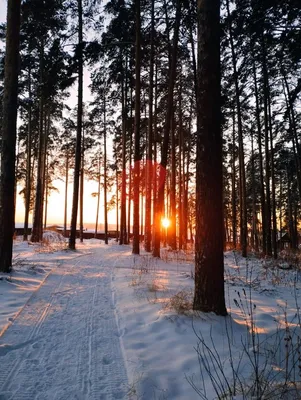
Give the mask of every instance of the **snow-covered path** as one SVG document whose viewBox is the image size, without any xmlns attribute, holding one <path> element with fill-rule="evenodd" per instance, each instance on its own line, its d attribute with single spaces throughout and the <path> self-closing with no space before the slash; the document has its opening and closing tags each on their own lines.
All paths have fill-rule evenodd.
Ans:
<svg viewBox="0 0 301 400">
<path fill-rule="evenodd" d="M 0 399 L 46 400 L 50 399 L 57 400 L 70 399 L 91 400 L 95 399 L 99 400 L 122 399 L 126 397 L 128 380 L 115 312 L 115 299 L 112 281 L 112 267 L 116 261 L 111 259 L 112 254 L 103 248 L 92 248 L 92 254 L 85 255 L 67 260 L 51 273 L 39 290 L 34 293 L 14 322 L 0 339 Z"/>
</svg>

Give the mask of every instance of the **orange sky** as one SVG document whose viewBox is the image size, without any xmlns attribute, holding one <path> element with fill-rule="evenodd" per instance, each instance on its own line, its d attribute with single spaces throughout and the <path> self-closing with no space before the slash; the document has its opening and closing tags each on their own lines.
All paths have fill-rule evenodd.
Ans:
<svg viewBox="0 0 301 400">
<path fill-rule="evenodd" d="M 64 182 L 55 180 L 54 185 L 59 189 L 59 193 L 53 192 L 49 198 L 47 216 L 47 223 L 51 224 L 54 223 L 62 224 L 64 220 Z M 97 198 L 91 196 L 91 193 L 98 191 L 96 182 L 89 181 L 85 181 L 84 212 L 84 223 L 89 224 L 94 224 L 96 219 Z M 22 196 L 17 196 L 16 213 L 16 222 L 21 223 L 24 221 L 24 202 Z M 73 186 L 71 183 L 68 190 L 68 214 L 67 222 L 70 223 L 71 218 L 72 200 Z M 99 214 L 99 224 L 102 224 L 104 220 L 103 193 L 101 191 L 101 198 Z M 116 224 L 116 214 L 115 210 L 109 211 L 108 220 L 108 224 Z M 112 195 L 108 194 L 108 201 Z M 18 191 L 20 191 L 21 187 L 18 187 Z"/>
</svg>

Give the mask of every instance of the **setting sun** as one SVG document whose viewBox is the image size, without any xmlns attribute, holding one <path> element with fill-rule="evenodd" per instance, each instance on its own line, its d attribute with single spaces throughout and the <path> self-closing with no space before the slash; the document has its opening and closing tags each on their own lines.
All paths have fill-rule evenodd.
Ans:
<svg viewBox="0 0 301 400">
<path fill-rule="evenodd" d="M 166 217 L 164 217 L 161 222 L 163 227 L 167 229 L 170 225 L 170 220 Z"/>
</svg>

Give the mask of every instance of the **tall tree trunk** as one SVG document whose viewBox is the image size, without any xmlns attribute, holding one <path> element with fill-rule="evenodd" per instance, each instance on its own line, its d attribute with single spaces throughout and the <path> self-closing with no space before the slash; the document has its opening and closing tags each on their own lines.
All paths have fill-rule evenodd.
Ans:
<svg viewBox="0 0 301 400">
<path fill-rule="evenodd" d="M 178 198 L 179 232 L 179 250 L 182 250 L 183 246 L 183 192 L 183 188 L 185 184 L 184 166 L 184 157 L 183 134 L 183 125 L 182 102 L 182 83 L 180 79 L 179 94 L 179 169 L 178 167 L 179 175 L 179 182 L 178 187 L 179 189 Z"/>
<path fill-rule="evenodd" d="M 126 226 L 126 141 L 127 143 L 126 132 L 127 110 L 126 91 L 127 83 L 126 85 L 127 77 L 127 63 L 126 66 L 126 70 L 124 75 L 124 70 L 122 71 L 121 94 L 122 100 L 121 98 L 122 112 L 122 166 L 121 189 L 121 199 L 120 222 L 120 231 L 119 244 L 121 245 L 127 243 Z M 122 52 L 121 54 L 121 61 L 122 59 Z"/>
<path fill-rule="evenodd" d="M 220 0 L 198 0 L 198 90 L 197 123 L 196 194 L 196 232 L 195 255 L 195 288 L 193 309 L 207 312 L 214 312 L 219 315 L 227 315 L 225 303 L 224 286 L 223 221 L 223 179 L 222 156 L 220 68 Z"/>
<path fill-rule="evenodd" d="M 44 145 L 42 162 L 43 176 L 42 183 L 43 181 L 42 196 L 41 202 L 40 204 L 41 210 L 39 214 L 40 216 L 40 220 L 39 224 L 41 228 L 41 238 L 42 240 L 43 228 L 43 220 L 44 212 L 48 213 L 47 212 L 47 208 L 46 204 L 48 192 L 48 166 L 47 162 L 48 158 L 47 159 L 48 155 L 47 149 L 48 145 L 48 139 L 50 134 L 51 118 L 50 120 L 51 114 L 51 110 L 49 106 L 46 114 L 46 111 L 45 114 L 45 125 L 44 142 L 43 147 Z M 46 219 L 44 217 L 44 221 L 48 218 L 46 216 Z M 44 206 L 45 203 L 45 208 Z"/>
<path fill-rule="evenodd" d="M 237 244 L 237 217 L 236 196 L 236 166 L 235 162 L 236 156 L 236 145 L 235 124 L 235 112 L 233 109 L 233 120 L 232 141 L 232 173 L 231 171 L 232 177 L 232 190 L 231 194 L 232 200 L 232 235 L 233 245 L 236 250 Z"/>
<path fill-rule="evenodd" d="M 97 167 L 98 168 L 97 175 L 97 202 L 96 213 L 95 228 L 94 237 L 97 238 L 98 224 L 99 217 L 100 199 L 101 178 L 101 165 L 100 154 L 100 150 L 99 153 Z"/>
<path fill-rule="evenodd" d="M 252 150 L 251 166 L 252 172 L 251 170 L 252 180 L 252 240 L 252 245 L 256 252 L 258 252 L 259 248 L 258 238 L 257 223 L 257 217 L 256 202 L 255 181 L 255 172 L 254 151 L 254 138 L 253 140 L 254 133 L 252 129 L 251 134 L 251 152 Z"/>
<path fill-rule="evenodd" d="M 116 241 L 118 242 L 120 238 L 119 223 L 119 181 L 118 172 L 118 168 L 116 168 Z"/>
<path fill-rule="evenodd" d="M 240 181 L 240 216 L 241 220 L 240 227 L 240 242 L 242 254 L 243 257 L 246 257 L 247 253 L 247 216 L 246 193 L 246 180 L 245 175 L 244 152 L 243 136 L 242 121 L 241 109 L 240 96 L 240 91 L 237 68 L 237 58 L 235 50 L 232 28 L 230 17 L 230 11 L 229 0 L 227 0 L 227 10 L 229 21 L 229 27 L 228 25 L 231 50 L 232 61 L 234 78 L 235 88 L 235 96 L 237 112 L 238 137 L 239 149 L 239 167 L 240 175 L 239 173 Z"/>
<path fill-rule="evenodd" d="M 160 257 L 161 224 L 162 213 L 164 206 L 164 200 L 165 182 L 169 143 L 170 139 L 170 128 L 173 109 L 173 95 L 176 76 L 179 31 L 181 16 L 181 1 L 177 0 L 176 5 L 176 11 L 174 32 L 172 52 L 170 72 L 169 74 L 168 95 L 166 117 L 165 121 L 163 142 L 161 156 L 161 166 L 160 171 L 158 193 L 155 211 L 154 230 L 154 238 L 153 257 Z"/>
<path fill-rule="evenodd" d="M 133 179 L 134 185 L 134 195 L 133 218 L 133 248 L 132 250 L 133 254 L 140 254 L 140 249 L 139 220 L 140 206 L 139 202 L 140 186 L 140 162 L 141 158 L 140 153 L 140 98 L 141 84 L 140 80 L 141 66 L 141 51 L 140 47 L 141 35 L 141 27 L 140 4 L 140 0 L 135 0 L 136 24 L 136 33 L 135 68 L 135 120 L 134 143 L 134 175 Z"/>
<path fill-rule="evenodd" d="M 287 182 L 288 200 L 288 206 L 287 204 L 288 210 L 287 208 L 288 214 L 288 222 L 289 232 L 291 243 L 291 248 L 295 248 L 294 237 L 294 232 L 293 213 L 292 197 L 291 188 L 291 177 L 289 172 L 288 165 L 286 171 L 287 178 Z"/>
<path fill-rule="evenodd" d="M 257 134 L 257 138 L 259 157 L 259 163 L 260 185 L 260 202 L 261 206 L 262 228 L 262 250 L 265 255 L 266 253 L 266 209 L 265 202 L 264 179 L 263 166 L 262 143 L 262 134 L 260 118 L 260 109 L 258 89 L 256 72 L 256 68 L 255 61 L 253 55 L 253 70 L 254 84 L 254 88 L 256 107 L 256 116 Z"/>
<path fill-rule="evenodd" d="M 127 243 L 131 242 L 130 241 L 131 231 L 131 221 L 132 207 L 131 209 L 132 203 L 132 195 L 131 197 L 132 191 L 132 158 L 133 154 L 132 150 L 133 146 L 133 123 L 132 125 L 133 117 L 133 91 L 131 87 L 130 92 L 130 121 L 131 121 L 129 129 L 129 180 L 128 178 L 129 183 L 128 190 L 129 194 L 128 199 L 128 207 L 127 224 L 128 228 L 127 233 Z"/>
<path fill-rule="evenodd" d="M 84 227 L 83 226 L 84 222 L 84 218 L 83 214 L 84 210 L 84 150 L 85 146 L 84 135 L 84 130 L 82 130 L 82 147 L 81 160 L 80 179 L 80 230 L 79 234 L 81 244 L 83 241 L 83 231 Z"/>
<path fill-rule="evenodd" d="M 145 222 L 145 228 L 144 245 L 147 252 L 151 252 L 151 230 L 152 192 L 153 168 L 152 158 L 153 138 L 153 101 L 154 81 L 153 77 L 154 73 L 154 45 L 155 23 L 155 8 L 154 6 L 155 0 L 151 0 L 151 27 L 150 50 L 150 66 L 149 89 L 149 107 L 147 139 L 146 171 L 146 195 Z"/>
<path fill-rule="evenodd" d="M 44 124 L 45 107 L 44 100 L 43 88 L 44 78 L 44 44 L 42 39 L 40 46 L 40 80 L 39 119 L 39 145 L 38 156 L 37 173 L 36 190 L 34 211 L 32 232 L 31 235 L 31 242 L 39 242 L 42 238 L 43 199 L 44 189 L 44 161 L 45 153 L 44 155 L 46 135 Z"/>
<path fill-rule="evenodd" d="M 298 209 L 297 204 L 298 203 L 294 202 L 294 208 L 293 212 L 294 214 L 294 221 L 293 238 L 293 247 L 294 249 L 298 249 Z"/>
<path fill-rule="evenodd" d="M 163 6 L 165 17 L 166 35 L 167 46 L 168 54 L 169 66 L 169 70 L 171 69 L 172 55 L 172 49 L 170 39 L 170 21 L 168 13 L 167 1 L 165 0 L 163 0 Z"/>
<path fill-rule="evenodd" d="M 26 151 L 27 155 L 26 166 L 26 174 L 25 197 L 25 210 L 24 225 L 24 229 L 23 240 L 26 241 L 28 240 L 28 232 L 29 214 L 30 210 L 31 190 L 31 164 L 32 142 L 32 101 L 31 78 L 31 68 L 29 65 L 28 78 L 28 95 L 29 99 L 28 120 L 27 142 L 26 145 L 27 149 Z"/>
<path fill-rule="evenodd" d="M 157 190 L 158 192 L 158 178 L 157 151 L 158 129 L 158 64 L 156 59 L 155 68 L 155 78 L 154 111 L 154 122 L 153 155 L 153 163 L 154 167 L 153 176 L 153 196 L 152 207 L 153 211 L 152 230 L 152 248 L 154 248 L 155 242 L 155 212 L 157 204 L 158 195 Z"/>
<path fill-rule="evenodd" d="M 176 147 L 175 140 L 176 142 L 175 135 L 175 117 L 173 111 L 172 115 L 171 126 L 171 157 L 170 186 L 170 192 L 169 190 L 170 198 L 170 215 L 169 238 L 169 244 L 172 250 L 177 250 L 176 235 Z"/>
<path fill-rule="evenodd" d="M 76 243 L 76 238 L 77 216 L 78 212 L 79 190 L 79 182 L 81 162 L 82 138 L 82 125 L 83 103 L 83 19 L 82 0 L 78 0 L 78 97 L 77 120 L 77 131 L 76 140 L 75 161 L 74 174 L 73 197 L 72 207 L 71 224 L 70 234 L 69 241 L 69 248 L 75 251 Z"/>
<path fill-rule="evenodd" d="M 194 102 L 192 97 L 191 99 L 190 110 L 189 127 L 188 131 L 189 135 L 187 139 L 187 144 L 184 145 L 183 160 L 183 170 L 184 182 L 183 191 L 184 189 L 183 198 L 183 246 L 185 250 L 187 249 L 188 237 L 189 206 L 188 197 L 189 186 L 190 164 L 190 151 L 192 132 L 193 107 Z M 186 159 L 186 170 L 185 167 L 185 157 Z"/>
<path fill-rule="evenodd" d="M 68 194 L 69 168 L 69 150 L 67 147 L 66 155 L 65 174 L 65 190 L 64 209 L 64 237 L 68 236 L 67 235 L 67 218 Z"/>
<path fill-rule="evenodd" d="M 195 100 L 197 104 L 197 94 L 198 96 L 197 89 L 197 64 L 196 59 L 194 42 L 193 31 L 193 25 L 192 22 L 189 26 L 189 37 L 191 48 L 192 60 L 192 64 L 194 80 L 194 88 Z M 192 20 L 191 6 L 189 9 L 190 17 Z"/>
<path fill-rule="evenodd" d="M 268 74 L 266 60 L 266 54 L 265 41 L 263 36 L 262 39 L 262 64 L 263 86 L 264 108 L 264 130 L 265 152 L 265 172 L 266 200 L 266 211 L 265 209 L 266 217 L 266 254 L 272 257 L 271 217 L 271 201 L 270 180 L 271 174 L 269 144 L 269 129 L 268 106 L 269 89 Z"/>
<path fill-rule="evenodd" d="M 108 214 L 107 193 L 107 131 L 106 110 L 106 96 L 104 93 L 104 144 L 103 142 L 104 150 L 104 226 L 105 240 L 105 244 L 108 244 Z"/>
<path fill-rule="evenodd" d="M 270 94 L 269 92 L 268 101 L 268 106 L 269 126 L 270 140 L 271 158 L 270 156 L 271 164 L 271 180 L 272 202 L 272 220 L 273 222 L 272 239 L 273 255 L 274 259 L 277 259 L 277 227 L 276 204 L 276 189 L 275 174 L 274 157 L 273 134 L 272 126 L 271 103 Z"/>
<path fill-rule="evenodd" d="M 0 271 L 7 273 L 10 272 L 12 264 L 12 254 L 14 227 L 14 217 L 15 213 L 14 204 L 15 180 L 15 154 L 16 136 L 18 83 L 19 61 L 19 44 L 20 22 L 20 0 L 8 0 L 7 7 L 6 45 L 5 58 L 3 104 L 1 163 L 1 180 L 0 203 Z"/>
<path fill-rule="evenodd" d="M 282 172 L 280 169 L 279 184 L 280 187 L 279 192 L 279 238 L 280 244 L 281 246 L 282 229 L 283 223 L 282 221 L 283 217 L 282 208 L 283 190 L 283 177 Z"/>
<path fill-rule="evenodd" d="M 44 208 L 44 229 L 46 229 L 47 223 L 48 204 L 48 182 L 49 178 L 48 165 L 48 153 L 46 156 L 46 160 L 45 177 L 45 191 Z"/>
</svg>

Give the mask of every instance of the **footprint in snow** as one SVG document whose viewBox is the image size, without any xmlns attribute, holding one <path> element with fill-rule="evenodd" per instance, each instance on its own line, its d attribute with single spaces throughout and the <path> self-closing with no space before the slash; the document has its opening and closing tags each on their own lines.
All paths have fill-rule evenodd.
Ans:
<svg viewBox="0 0 301 400">
<path fill-rule="evenodd" d="M 109 357 L 105 356 L 103 357 L 103 361 L 102 359 L 104 365 L 108 365 L 112 363 L 112 361 Z"/>
</svg>

